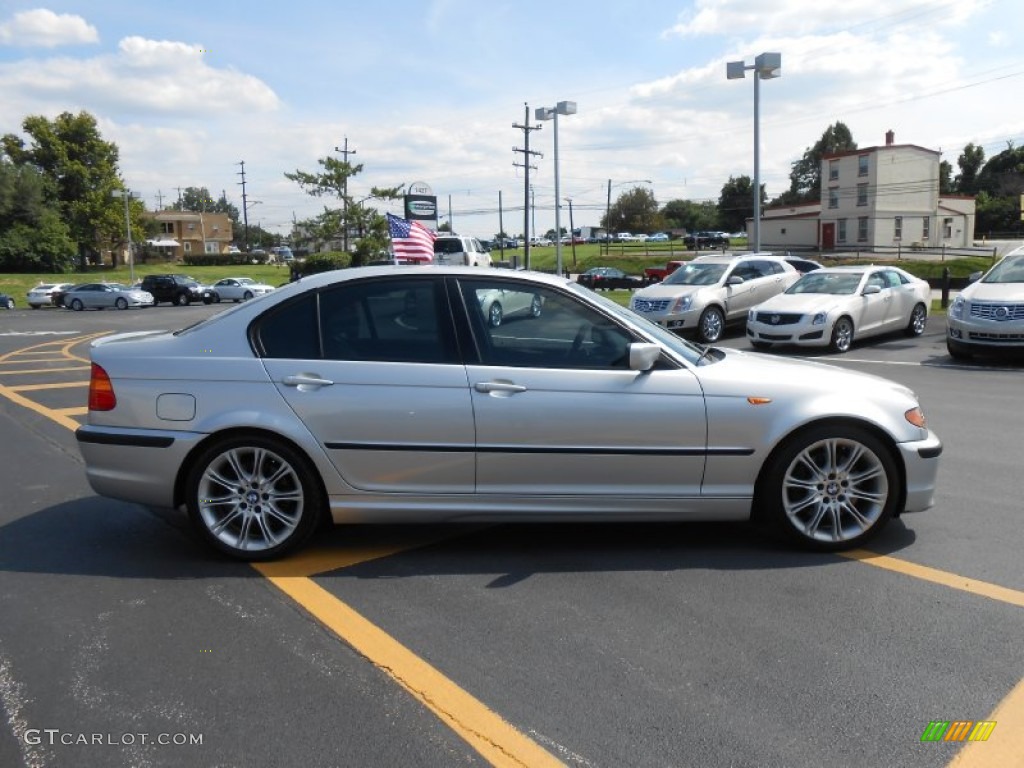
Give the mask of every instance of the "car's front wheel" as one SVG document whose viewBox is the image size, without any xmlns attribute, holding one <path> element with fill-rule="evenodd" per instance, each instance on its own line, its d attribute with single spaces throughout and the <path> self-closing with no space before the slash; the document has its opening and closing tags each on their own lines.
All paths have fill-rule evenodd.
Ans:
<svg viewBox="0 0 1024 768">
<path fill-rule="evenodd" d="M 712 343 L 716 342 L 720 339 L 724 329 L 725 322 L 723 313 L 718 307 L 709 307 L 701 314 L 698 324 L 698 335 L 701 342 L 708 343 Z"/>
<path fill-rule="evenodd" d="M 912 310 L 906 332 L 907 335 L 912 337 L 921 336 L 924 332 L 926 328 L 927 318 L 927 310 L 924 304 L 918 303 Z"/>
<path fill-rule="evenodd" d="M 74 311 L 81 311 L 84 309 L 84 305 L 81 300 L 76 298 L 72 300 L 70 304 L 70 308 Z"/>
<path fill-rule="evenodd" d="M 128 307 L 128 302 L 124 297 L 120 297 L 116 300 L 115 305 L 118 310 L 126 310 Z"/>
<path fill-rule="evenodd" d="M 830 342 L 830 347 L 834 352 L 845 353 L 850 349 L 854 335 L 854 329 L 852 321 L 848 318 L 844 316 L 839 318 L 834 325 Z"/>
<path fill-rule="evenodd" d="M 186 503 L 192 521 L 203 536 L 217 549 L 237 559 L 253 561 L 277 557 L 303 543 L 316 526 L 324 507 L 323 494 L 314 470 L 306 458 L 284 443 L 268 437 L 251 435 L 234 437 L 214 443 L 197 458 L 187 478 Z"/>
<path fill-rule="evenodd" d="M 252 292 L 247 290 L 243 295 L 243 300 L 247 301 L 253 298 L 253 296 Z"/>
<path fill-rule="evenodd" d="M 812 549 L 834 551 L 856 547 L 879 532 L 892 517 L 901 494 L 899 490 L 900 477 L 891 450 L 877 437 L 863 428 L 852 425 L 822 425 L 801 432 L 785 443 L 770 459 L 763 472 L 755 503 L 758 517 L 786 537 Z"/>
<path fill-rule="evenodd" d="M 179 306 L 188 306 L 190 303 L 190 296 L 186 293 L 182 292 L 176 296 L 175 303 Z"/>
</svg>

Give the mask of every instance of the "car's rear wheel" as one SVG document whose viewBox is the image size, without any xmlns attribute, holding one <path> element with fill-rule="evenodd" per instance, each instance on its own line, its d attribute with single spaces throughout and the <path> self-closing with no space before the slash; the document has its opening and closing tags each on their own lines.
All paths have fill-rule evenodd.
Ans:
<svg viewBox="0 0 1024 768">
<path fill-rule="evenodd" d="M 493 302 L 488 311 L 488 321 L 491 327 L 499 327 L 503 320 L 503 310 L 501 304 L 498 302 Z"/>
<path fill-rule="evenodd" d="M 797 434 L 783 445 L 770 459 L 764 471 L 755 502 L 758 517 L 784 536 L 808 548 L 826 551 L 854 548 L 878 533 L 895 513 L 900 494 L 899 489 L 900 477 L 891 450 L 875 435 L 856 425 L 821 425 Z"/>
<path fill-rule="evenodd" d="M 725 320 L 721 310 L 716 307 L 707 307 L 700 317 L 698 325 L 698 335 L 701 341 L 705 343 L 713 343 L 719 340 L 724 329 Z"/>
<path fill-rule="evenodd" d="M 852 321 L 847 317 L 839 317 L 834 325 L 830 342 L 830 347 L 834 352 L 845 353 L 850 349 L 854 335 L 854 329 Z"/>
<path fill-rule="evenodd" d="M 924 304 L 918 303 L 912 310 L 906 332 L 907 335 L 912 337 L 921 336 L 924 332 L 926 328 L 927 318 L 927 310 Z"/>
<path fill-rule="evenodd" d="M 126 310 L 128 307 L 128 302 L 124 297 L 120 297 L 116 300 L 115 305 L 118 310 Z"/>
<path fill-rule="evenodd" d="M 237 559 L 254 561 L 274 558 L 302 544 L 315 528 L 322 514 L 324 503 L 320 484 L 310 463 L 293 448 L 275 439 L 255 435 L 235 437 L 216 442 L 198 457 L 189 473 L 186 485 L 186 504 L 192 521 L 203 536 L 217 549 Z"/>
<path fill-rule="evenodd" d="M 70 304 L 70 308 L 74 311 L 81 311 L 84 309 L 84 305 L 81 300 L 76 298 L 72 300 Z"/>
</svg>

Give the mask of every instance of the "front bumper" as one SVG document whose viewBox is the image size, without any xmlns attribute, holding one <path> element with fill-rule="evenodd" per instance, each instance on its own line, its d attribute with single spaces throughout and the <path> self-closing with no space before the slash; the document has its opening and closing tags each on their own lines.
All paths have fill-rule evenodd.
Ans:
<svg viewBox="0 0 1024 768">
<path fill-rule="evenodd" d="M 939 462 L 943 447 L 939 437 L 929 430 L 927 438 L 921 440 L 898 444 L 906 475 L 906 497 L 903 512 L 923 511 L 933 506 Z"/>
<path fill-rule="evenodd" d="M 1024 323 L 1017 321 L 1002 321 L 982 320 L 974 318 L 960 319 L 949 317 L 947 321 L 947 338 L 955 345 L 993 352 L 1005 351 L 1019 353 L 1024 351 Z"/>
<path fill-rule="evenodd" d="M 755 320 L 747 320 L 747 337 L 752 341 L 779 344 L 791 344 L 811 346 L 823 346 L 828 344 L 830 340 L 830 333 L 824 324 L 812 324 L 808 318 L 795 323 L 779 324 L 770 324 Z"/>
</svg>

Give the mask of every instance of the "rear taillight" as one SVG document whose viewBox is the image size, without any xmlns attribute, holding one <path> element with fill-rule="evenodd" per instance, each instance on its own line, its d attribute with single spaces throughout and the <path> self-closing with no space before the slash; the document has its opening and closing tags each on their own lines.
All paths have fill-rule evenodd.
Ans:
<svg viewBox="0 0 1024 768">
<path fill-rule="evenodd" d="M 88 405 L 89 411 L 106 411 L 113 410 L 116 406 L 116 398 L 110 378 L 104 369 L 96 363 L 92 363 L 89 390 Z"/>
</svg>

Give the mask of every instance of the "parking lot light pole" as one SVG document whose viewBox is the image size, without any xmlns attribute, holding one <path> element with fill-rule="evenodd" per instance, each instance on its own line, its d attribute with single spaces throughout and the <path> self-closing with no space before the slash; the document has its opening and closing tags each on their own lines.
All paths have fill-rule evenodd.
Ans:
<svg viewBox="0 0 1024 768">
<path fill-rule="evenodd" d="M 124 201 L 124 205 L 128 255 L 128 260 L 130 272 L 130 284 L 134 285 L 135 281 L 134 276 L 134 268 L 133 251 L 130 222 L 129 208 L 129 204 L 132 194 L 130 190 L 126 189 L 120 190 L 113 190 L 111 194 L 115 197 L 121 197 Z"/>
<path fill-rule="evenodd" d="M 553 120 L 553 152 L 554 174 L 555 218 L 556 274 L 563 275 L 562 264 L 560 214 L 559 161 L 558 144 L 558 115 L 571 115 L 577 112 L 576 102 L 560 101 L 552 108 L 536 108 L 535 113 L 536 120 Z"/>
<path fill-rule="evenodd" d="M 753 191 L 753 217 L 754 251 L 758 253 L 761 249 L 760 228 L 760 182 L 759 159 L 760 148 L 759 127 L 759 80 L 781 77 L 781 53 L 763 53 L 754 58 L 754 65 L 746 65 L 744 61 L 727 62 L 727 79 L 744 79 L 746 70 L 754 70 L 754 168 Z"/>
</svg>

